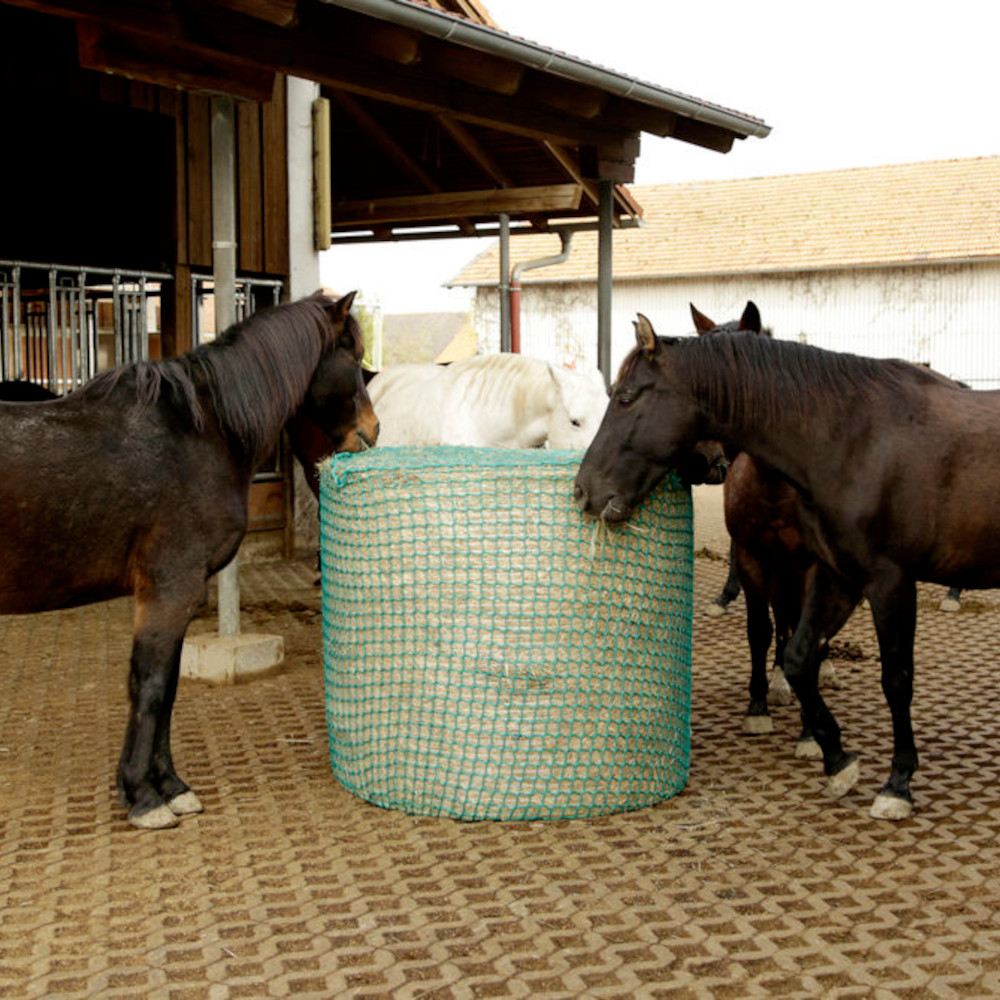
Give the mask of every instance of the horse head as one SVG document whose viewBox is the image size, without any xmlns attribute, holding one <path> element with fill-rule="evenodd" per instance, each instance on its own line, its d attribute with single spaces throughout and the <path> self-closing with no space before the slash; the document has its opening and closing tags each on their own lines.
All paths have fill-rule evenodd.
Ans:
<svg viewBox="0 0 1000 1000">
<path fill-rule="evenodd" d="M 575 500 L 582 511 L 610 523 L 627 520 L 632 511 L 672 469 L 684 470 L 692 464 L 691 454 L 703 439 L 703 423 L 698 402 L 677 377 L 670 363 L 679 340 L 657 337 L 649 320 L 640 313 L 635 324 L 637 346 L 624 359 L 601 425 L 582 462 L 574 486 Z"/>
<path fill-rule="evenodd" d="M 698 443 L 687 460 L 677 469 L 683 480 L 693 484 L 721 485 L 728 474 L 729 464 L 735 456 L 727 453 L 720 441 L 703 441 Z M 718 324 L 699 311 L 693 304 L 689 305 L 696 332 L 701 336 L 732 332 L 743 332 L 771 338 L 771 329 L 763 328 L 759 311 L 753 301 L 748 301 L 740 319 Z"/>
<path fill-rule="evenodd" d="M 368 394 L 360 362 L 365 354 L 361 326 L 350 312 L 356 292 L 334 300 L 322 290 L 312 296 L 323 305 L 330 327 L 330 333 L 300 409 L 294 419 L 312 424 L 329 441 L 330 451 L 358 452 L 375 445 L 378 434 L 378 421 Z"/>
<path fill-rule="evenodd" d="M 608 402 L 608 397 L 603 378 L 599 372 L 580 373 L 549 364 L 548 369 L 555 387 L 555 403 L 549 414 L 547 440 L 550 448 L 561 449 L 583 450 L 591 443 L 602 421 Z"/>
</svg>

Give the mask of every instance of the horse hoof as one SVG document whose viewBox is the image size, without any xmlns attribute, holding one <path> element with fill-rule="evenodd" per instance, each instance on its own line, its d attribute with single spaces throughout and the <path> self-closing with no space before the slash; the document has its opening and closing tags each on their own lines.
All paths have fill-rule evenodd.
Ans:
<svg viewBox="0 0 1000 1000">
<path fill-rule="evenodd" d="M 795 752 L 795 757 L 799 759 L 822 759 L 823 755 L 822 750 L 817 741 L 813 738 L 804 738 L 797 741 Z"/>
<path fill-rule="evenodd" d="M 943 612 L 956 612 L 960 611 L 961 607 L 960 601 L 946 597 L 940 601 L 939 609 Z"/>
<path fill-rule="evenodd" d="M 851 790 L 858 780 L 860 769 L 858 758 L 853 758 L 839 771 L 829 777 L 827 789 L 830 797 L 839 798 Z"/>
<path fill-rule="evenodd" d="M 783 671 L 779 668 L 774 668 L 771 673 L 768 684 L 767 704 L 771 706 L 786 706 L 792 704 L 792 690 Z"/>
<path fill-rule="evenodd" d="M 909 818 L 913 810 L 912 802 L 898 796 L 882 792 L 875 799 L 870 811 L 871 818 L 884 820 L 897 821 Z"/>
<path fill-rule="evenodd" d="M 830 660 L 824 660 L 820 666 L 818 676 L 818 683 L 819 687 L 830 688 L 840 688 L 840 682 L 835 668 Z"/>
<path fill-rule="evenodd" d="M 745 734 L 752 735 L 763 735 L 773 733 L 773 721 L 769 715 L 749 715 L 744 717 L 743 724 L 743 730 Z"/>
<path fill-rule="evenodd" d="M 160 829 L 166 829 L 178 825 L 180 821 L 167 805 L 160 805 L 141 813 L 137 813 L 135 809 L 131 810 L 128 815 L 128 821 L 134 827 L 147 830 Z"/>
<path fill-rule="evenodd" d="M 716 617 L 720 617 L 727 613 L 726 607 L 716 603 L 711 603 L 704 609 L 707 616 L 715 618 Z"/>
<path fill-rule="evenodd" d="M 167 802 L 168 809 L 176 816 L 192 815 L 203 812 L 203 807 L 195 793 L 189 790 L 176 796 Z"/>
</svg>

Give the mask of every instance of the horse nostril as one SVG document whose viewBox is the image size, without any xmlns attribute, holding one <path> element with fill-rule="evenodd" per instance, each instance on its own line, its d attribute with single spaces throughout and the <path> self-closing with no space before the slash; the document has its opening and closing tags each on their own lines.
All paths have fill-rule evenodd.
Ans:
<svg viewBox="0 0 1000 1000">
<path fill-rule="evenodd" d="M 574 486 L 573 494 L 575 503 L 580 510 L 586 510 L 588 498 L 586 492 L 581 485 L 577 483 Z"/>
</svg>

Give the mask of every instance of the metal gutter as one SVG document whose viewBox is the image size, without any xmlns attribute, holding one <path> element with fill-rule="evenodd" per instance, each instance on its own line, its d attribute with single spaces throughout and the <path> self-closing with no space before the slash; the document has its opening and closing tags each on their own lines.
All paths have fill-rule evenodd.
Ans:
<svg viewBox="0 0 1000 1000">
<path fill-rule="evenodd" d="M 595 87 L 620 98 L 632 100 L 730 131 L 741 137 L 766 137 L 772 129 L 761 120 L 716 106 L 702 100 L 639 81 L 618 72 L 602 68 L 586 61 L 507 34 L 499 30 L 405 0 L 320 0 L 326 4 L 339 7 L 418 31 L 425 35 L 513 61 L 533 69 L 559 76 L 580 84 Z"/>
</svg>

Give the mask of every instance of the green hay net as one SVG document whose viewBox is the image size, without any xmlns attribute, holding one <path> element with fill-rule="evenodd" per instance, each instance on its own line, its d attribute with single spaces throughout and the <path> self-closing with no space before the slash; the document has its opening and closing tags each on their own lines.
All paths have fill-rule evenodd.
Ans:
<svg viewBox="0 0 1000 1000">
<path fill-rule="evenodd" d="M 387 448 L 333 459 L 322 468 L 321 529 L 326 706 L 333 774 L 348 789 L 371 803 L 416 814 L 466 819 L 547 819 L 592 816 L 647 806 L 684 788 L 690 753 L 690 659 L 693 567 L 692 516 L 689 490 L 672 481 L 659 488 L 627 525 L 612 531 L 583 518 L 572 503 L 572 483 L 582 455 L 576 452 L 454 448 Z"/>
</svg>

